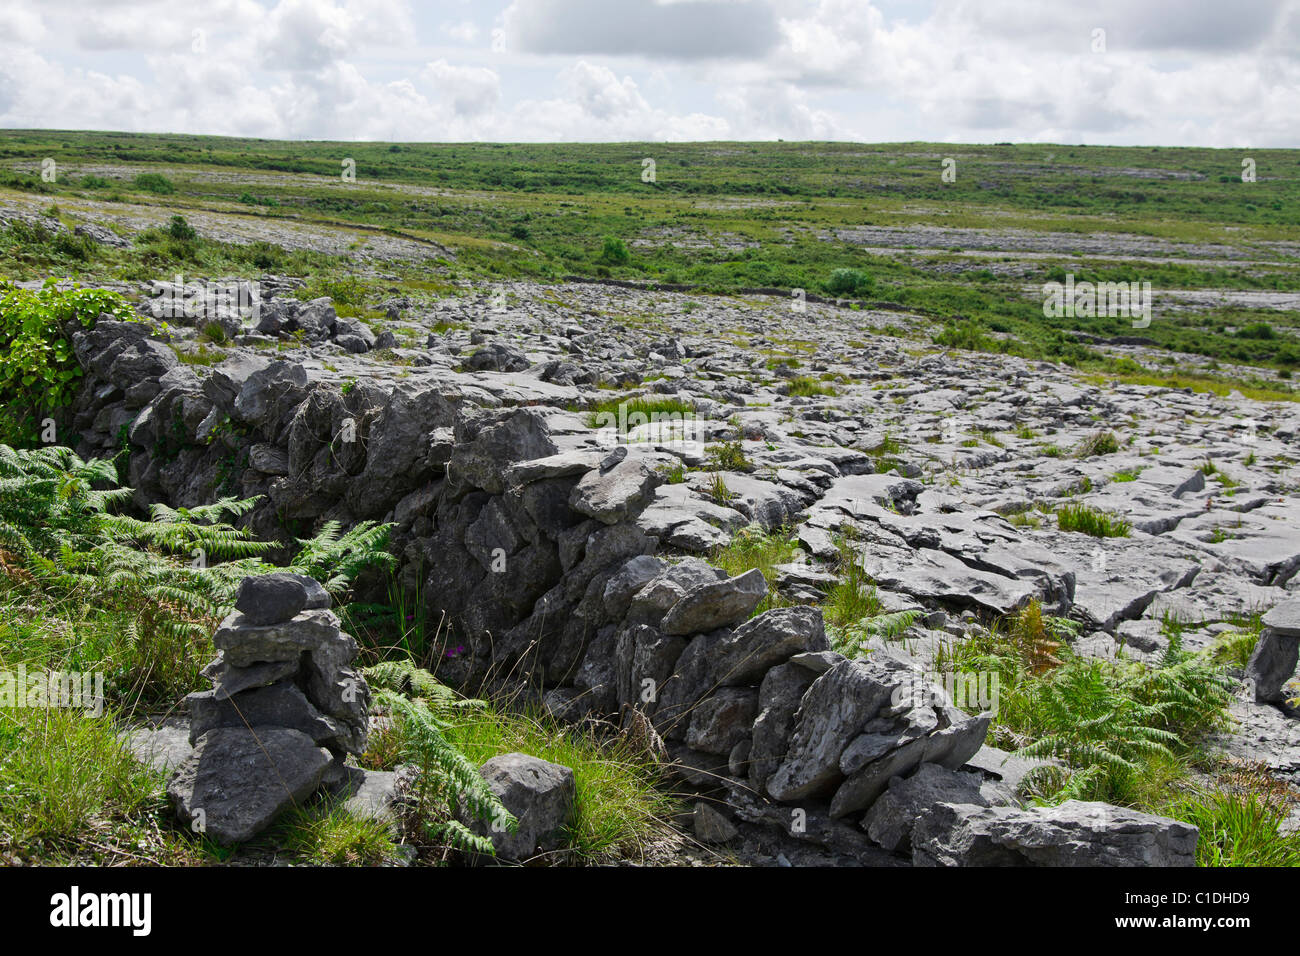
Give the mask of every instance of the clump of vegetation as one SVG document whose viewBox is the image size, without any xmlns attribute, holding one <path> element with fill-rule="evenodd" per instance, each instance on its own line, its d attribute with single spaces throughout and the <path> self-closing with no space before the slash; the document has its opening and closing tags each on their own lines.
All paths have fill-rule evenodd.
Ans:
<svg viewBox="0 0 1300 956">
<path fill-rule="evenodd" d="M 799 376 L 788 380 L 787 385 L 787 395 L 798 397 L 833 396 L 837 394 L 836 389 L 832 386 L 808 376 Z"/>
<path fill-rule="evenodd" d="M 194 688 L 199 670 L 212 655 L 208 637 L 220 619 L 232 610 L 237 589 L 245 576 L 278 570 L 260 558 L 276 546 L 231 523 L 252 509 L 258 499 L 223 498 L 207 506 L 179 510 L 155 503 L 148 521 L 116 512 L 131 499 L 132 489 L 118 487 L 117 469 L 110 460 L 84 461 L 61 445 L 22 451 L 0 444 L 0 547 L 33 587 L 48 595 L 97 601 L 127 617 L 102 650 L 113 659 L 112 674 L 127 703 L 165 703 Z M 389 527 L 366 522 L 342 534 L 336 524 L 327 525 L 316 538 L 302 541 L 290 567 L 317 577 L 333 593 L 340 596 L 364 568 L 394 561 L 385 549 Z"/>
<path fill-rule="evenodd" d="M 43 424 L 71 402 L 83 373 L 74 353 L 70 336 L 71 329 L 92 326 L 102 313 L 123 321 L 137 318 L 121 296 L 104 290 L 73 289 L 61 292 L 52 281 L 47 281 L 40 290 L 31 291 L 0 280 L 0 442 L 31 444 L 50 439 Z"/>
<path fill-rule="evenodd" d="M 768 585 L 768 593 L 755 610 L 755 615 L 779 604 L 776 587 L 776 566 L 793 561 L 800 552 L 797 540 L 789 530 L 782 528 L 769 531 L 752 524 L 738 532 L 727 545 L 716 548 L 710 555 L 710 563 L 726 572 L 732 577 L 754 569 L 759 569 Z"/>
<path fill-rule="evenodd" d="M 869 275 L 861 270 L 853 268 L 836 268 L 830 275 L 825 284 L 826 291 L 835 296 L 866 296 L 871 294 L 875 287 L 874 279 Z"/>
<path fill-rule="evenodd" d="M 576 788 L 575 811 L 567 829 L 567 848 L 556 860 L 597 865 L 617 859 L 645 860 L 650 849 L 672 831 L 668 822 L 678 808 L 678 801 L 666 787 L 663 772 L 655 756 L 638 747 L 631 738 L 621 736 L 603 739 L 586 730 L 560 727 L 551 716 L 534 709 L 519 709 L 506 702 L 484 708 L 457 711 L 447 718 L 446 739 L 474 765 L 501 753 L 524 752 L 574 769 Z"/>
<path fill-rule="evenodd" d="M 198 238 L 198 233 L 182 215 L 173 215 L 169 221 L 166 231 L 169 237 L 180 242 L 195 242 Z"/>
<path fill-rule="evenodd" d="M 319 275 L 311 277 L 302 287 L 294 290 L 294 296 L 301 301 L 309 301 L 326 296 L 332 300 L 337 314 L 348 317 L 357 315 L 367 296 L 367 288 L 361 280 L 352 275 L 332 276 Z"/>
<path fill-rule="evenodd" d="M 616 427 L 622 433 L 644 424 L 659 422 L 668 423 L 693 419 L 696 410 L 693 402 L 673 396 L 639 396 L 631 398 L 612 398 L 598 402 L 586 413 L 585 422 L 589 428 Z"/>
<path fill-rule="evenodd" d="M 375 701 L 390 711 L 401 727 L 400 757 L 420 768 L 417 815 L 428 837 L 436 843 L 450 845 L 462 850 L 492 854 L 492 840 L 471 830 L 456 816 L 458 803 L 463 802 L 474 818 L 513 834 L 519 825 L 481 775 L 476 765 L 446 737 L 452 712 L 487 708 L 483 700 L 461 698 L 408 660 L 396 662 L 383 662 L 363 672 L 374 693 Z"/>
<path fill-rule="evenodd" d="M 875 585 L 863 567 L 854 547 L 854 534 L 847 530 L 835 536 L 839 554 L 836 566 L 837 580 L 828 590 L 821 606 L 833 648 L 847 656 L 857 656 L 864 641 L 873 638 L 892 640 L 900 638 L 922 616 L 916 609 L 888 613 L 878 597 Z"/>
<path fill-rule="evenodd" d="M 1168 651 L 1151 668 L 1121 657 L 1109 661 L 1076 656 L 1067 643 L 1052 636 L 1066 637 L 1069 628 L 1029 607 L 1008 621 L 944 649 L 937 668 L 967 673 L 993 673 L 998 677 L 998 703 L 989 743 L 1016 750 L 1022 756 L 1058 759 L 1063 766 L 1033 770 L 1026 782 L 1028 792 L 1041 802 L 1054 803 L 1067 799 L 1101 800 L 1189 819 L 1171 803 L 1171 794 L 1193 791 L 1191 767 L 1203 757 L 1198 742 L 1208 733 L 1225 727 L 1234 682 L 1208 652 L 1192 654 L 1183 650 L 1177 632 L 1171 632 Z M 1201 839 L 1222 844 L 1221 834 L 1206 832 Z M 1056 644 L 1044 657 L 1043 635 Z M 1036 633 L 1040 640 L 1025 644 Z"/>
<path fill-rule="evenodd" d="M 1115 453 L 1120 450 L 1120 444 L 1118 438 L 1111 431 L 1098 431 L 1088 436 L 1080 442 L 1074 451 L 1075 457 L 1086 458 Z"/>
<path fill-rule="evenodd" d="M 603 242 L 600 260 L 613 265 L 627 265 L 630 260 L 630 253 L 624 241 L 620 237 L 606 236 Z"/>
<path fill-rule="evenodd" d="M 174 183 L 164 175 L 157 173 L 141 173 L 135 177 L 134 184 L 137 189 L 157 195 L 172 195 L 176 190 Z"/>
<path fill-rule="evenodd" d="M 1084 533 L 1097 538 L 1109 538 L 1128 537 L 1131 531 L 1131 525 L 1125 518 L 1094 509 L 1084 503 L 1063 505 L 1057 509 L 1056 514 L 1059 530 L 1063 531 Z"/>
</svg>

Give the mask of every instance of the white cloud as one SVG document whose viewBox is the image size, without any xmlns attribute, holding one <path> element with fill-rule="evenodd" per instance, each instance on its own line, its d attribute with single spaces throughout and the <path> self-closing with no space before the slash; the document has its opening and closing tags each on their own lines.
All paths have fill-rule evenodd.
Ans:
<svg viewBox="0 0 1300 956">
<path fill-rule="evenodd" d="M 766 0 L 680 0 L 672 3 L 652 0 L 514 0 L 503 16 L 510 48 L 533 53 L 629 55 L 688 60 L 761 56 L 774 47 L 778 39 L 773 11 Z"/>
<path fill-rule="evenodd" d="M 428 64 L 424 72 L 426 78 L 435 85 L 438 96 L 452 103 L 455 113 L 462 116 L 477 116 L 491 111 L 500 99 L 500 78 L 493 70 L 480 67 L 463 67 L 453 66 L 441 59 Z"/>
<path fill-rule="evenodd" d="M 444 34 L 456 41 L 467 45 L 472 43 L 479 37 L 479 28 L 472 21 L 466 20 L 455 22 L 446 22 L 441 27 Z"/>
<path fill-rule="evenodd" d="M 186 9 L 164 0 L 5 0 L 0 7 L 0 126 L 153 130 L 316 138 L 615 140 L 744 138 L 1079 142 L 1291 146 L 1300 138 L 1300 0 L 1236 0 L 1229 6 L 1158 0 L 1136 5 L 1126 0 L 938 0 L 921 15 L 881 0 L 502 0 L 490 8 L 457 0 L 219 0 Z M 1106 30 L 1106 53 L 1091 51 L 1092 29 Z M 489 27 L 506 41 L 488 48 Z M 202 31 L 201 51 L 194 49 L 194 30 Z"/>
</svg>

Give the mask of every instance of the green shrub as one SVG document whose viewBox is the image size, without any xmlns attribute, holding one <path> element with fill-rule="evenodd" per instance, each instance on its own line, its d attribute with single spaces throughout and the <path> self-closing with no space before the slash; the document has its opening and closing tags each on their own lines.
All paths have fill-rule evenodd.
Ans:
<svg viewBox="0 0 1300 956">
<path fill-rule="evenodd" d="M 600 257 L 602 261 L 617 265 L 626 265 L 630 260 L 630 254 L 623 240 L 617 237 L 607 236 L 604 240 Z"/>
<path fill-rule="evenodd" d="M 166 232 L 169 237 L 178 241 L 191 242 L 198 240 L 198 233 L 187 221 L 182 215 L 173 215 L 170 220 Z"/>
<path fill-rule="evenodd" d="M 159 173 L 142 173 L 135 177 L 134 184 L 138 189 L 158 195 L 169 195 L 175 193 L 175 187 L 171 180 Z"/>
<path fill-rule="evenodd" d="M 118 294 L 103 290 L 58 290 L 51 279 L 37 292 L 0 281 L 0 443 L 33 444 L 41 439 L 42 423 L 74 399 L 78 381 L 83 375 L 68 334 L 77 326 L 90 327 L 102 313 L 124 321 L 137 318 L 127 304 Z"/>
<path fill-rule="evenodd" d="M 866 273 L 858 269 L 852 268 L 837 268 L 830 275 L 825 284 L 826 291 L 833 295 L 840 296 L 867 296 L 874 290 L 874 279 Z"/>
<path fill-rule="evenodd" d="M 808 376 L 799 376 L 789 380 L 787 384 L 787 394 L 791 396 L 811 397 L 818 396 L 833 396 L 837 394 L 836 389 L 832 386 Z"/>
<path fill-rule="evenodd" d="M 966 320 L 964 321 L 948 321 L 940 332 L 932 337 L 932 341 L 937 345 L 969 351 L 995 351 L 995 341 L 987 335 L 983 326 L 975 321 Z"/>
<path fill-rule="evenodd" d="M 1260 340 L 1274 340 L 1278 338 L 1278 334 L 1270 324 L 1263 322 L 1249 324 L 1237 330 L 1236 337 L 1240 338 Z"/>
</svg>

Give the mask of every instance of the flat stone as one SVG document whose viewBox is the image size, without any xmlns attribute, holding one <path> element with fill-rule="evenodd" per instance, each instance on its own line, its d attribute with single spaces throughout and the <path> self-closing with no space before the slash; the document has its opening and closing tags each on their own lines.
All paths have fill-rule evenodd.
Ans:
<svg viewBox="0 0 1300 956">
<path fill-rule="evenodd" d="M 662 626 L 665 633 L 672 635 L 685 635 L 702 633 L 745 620 L 767 594 L 766 582 L 760 570 L 754 569 L 732 578 L 695 586 L 684 595 L 665 615 Z"/>
<path fill-rule="evenodd" d="M 198 739 L 192 756 L 176 770 L 167 787 L 168 796 L 181 820 L 220 845 L 230 845 L 251 839 L 271 824 L 285 810 L 304 801 L 319 786 L 332 758 L 328 750 L 318 747 L 307 735 L 295 730 L 275 727 L 259 728 L 255 733 L 243 727 L 212 729 Z"/>
</svg>

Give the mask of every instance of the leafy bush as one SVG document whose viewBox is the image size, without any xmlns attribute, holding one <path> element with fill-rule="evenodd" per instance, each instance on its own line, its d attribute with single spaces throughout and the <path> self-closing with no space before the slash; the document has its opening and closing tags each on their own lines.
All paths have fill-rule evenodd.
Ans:
<svg viewBox="0 0 1300 956">
<path fill-rule="evenodd" d="M 630 260 L 630 254 L 623 240 L 617 237 L 607 236 L 603 242 L 601 260 L 616 265 L 626 265 Z"/>
<path fill-rule="evenodd" d="M 1235 333 L 1238 338 L 1261 340 L 1274 340 L 1278 338 L 1276 330 L 1269 324 L 1265 322 L 1247 324 Z"/>
<path fill-rule="evenodd" d="M 167 235 L 174 240 L 185 242 L 192 242 L 198 240 L 198 233 L 187 221 L 184 217 L 178 214 L 171 217 L 167 229 Z"/>
<path fill-rule="evenodd" d="M 869 295 L 874 289 L 874 279 L 866 273 L 858 269 L 852 268 L 837 268 L 831 274 L 825 284 L 826 291 L 836 296 L 847 296 L 851 295 L 862 296 Z"/>
<path fill-rule="evenodd" d="M 120 295 L 103 290 L 58 290 L 51 279 L 38 291 L 31 291 L 0 281 L 0 441 L 31 444 L 40 438 L 41 422 L 74 399 L 77 383 L 83 374 L 73 350 L 69 334 L 78 325 L 89 328 L 102 313 L 124 321 L 137 318 Z"/>
<path fill-rule="evenodd" d="M 175 187 L 171 180 L 159 173 L 142 173 L 135 177 L 134 184 L 138 189 L 158 195 L 169 195 L 175 193 Z"/>
</svg>

